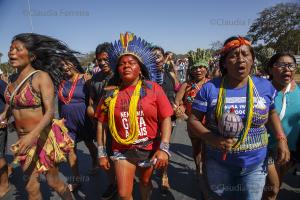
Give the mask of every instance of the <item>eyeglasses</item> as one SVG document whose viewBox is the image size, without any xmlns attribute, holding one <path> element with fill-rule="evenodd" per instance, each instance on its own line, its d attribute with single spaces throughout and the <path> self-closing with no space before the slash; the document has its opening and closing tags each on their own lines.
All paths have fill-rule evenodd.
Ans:
<svg viewBox="0 0 300 200">
<path fill-rule="evenodd" d="M 287 68 L 292 71 L 294 71 L 296 68 L 296 64 L 294 63 L 288 63 L 282 62 L 278 62 L 273 65 L 273 66 L 281 70 L 285 68 Z"/>
</svg>

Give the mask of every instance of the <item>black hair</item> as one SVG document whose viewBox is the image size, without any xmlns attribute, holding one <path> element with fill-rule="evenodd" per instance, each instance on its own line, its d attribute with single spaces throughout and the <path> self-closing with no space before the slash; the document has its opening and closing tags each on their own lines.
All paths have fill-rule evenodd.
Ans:
<svg viewBox="0 0 300 200">
<path fill-rule="evenodd" d="M 159 50 L 163 55 L 164 57 L 165 55 L 165 53 L 163 48 L 159 46 L 152 46 L 151 49 L 151 51 Z"/>
<path fill-rule="evenodd" d="M 225 54 L 221 54 L 219 62 L 220 70 L 222 74 L 222 76 L 226 75 L 227 73 L 227 71 L 224 66 L 226 58 L 230 51 L 226 52 Z M 227 43 L 228 43 L 234 40 L 236 40 L 240 37 L 242 36 L 237 37 L 239 36 L 233 36 L 229 38 L 224 42 L 223 48 Z M 254 50 L 250 45 L 249 47 L 250 51 L 254 62 L 255 59 L 255 55 Z M 241 37 L 244 39 L 249 41 L 251 40 L 245 37 Z"/>
<path fill-rule="evenodd" d="M 63 61 L 68 61 L 70 62 L 79 69 L 82 69 L 79 62 L 75 56 L 76 54 L 80 54 L 79 52 L 72 50 L 63 42 L 57 39 L 48 36 L 32 33 L 22 33 L 14 36 L 11 43 L 15 41 L 19 41 L 23 43 L 25 47 L 28 51 L 31 58 L 31 64 L 33 68 L 47 72 L 51 77 L 54 84 L 55 88 L 57 88 L 60 82 L 63 80 L 64 76 L 63 65 Z"/>
<path fill-rule="evenodd" d="M 107 53 L 110 47 L 111 47 L 111 43 L 105 42 L 101 44 L 100 44 L 96 47 L 95 54 L 95 55 L 105 52 Z"/>
<path fill-rule="evenodd" d="M 175 54 L 174 53 L 170 51 L 166 51 L 164 55 L 165 56 L 167 56 L 171 54 Z"/>
<path fill-rule="evenodd" d="M 293 59 L 293 60 L 296 65 L 296 58 L 294 57 L 295 56 L 287 52 L 280 52 L 275 54 L 269 59 L 269 60 L 267 64 L 267 70 L 264 70 L 269 74 L 269 78 L 271 81 L 273 77 L 272 76 L 270 73 L 270 70 L 273 66 L 281 57 L 288 56 Z"/>
</svg>

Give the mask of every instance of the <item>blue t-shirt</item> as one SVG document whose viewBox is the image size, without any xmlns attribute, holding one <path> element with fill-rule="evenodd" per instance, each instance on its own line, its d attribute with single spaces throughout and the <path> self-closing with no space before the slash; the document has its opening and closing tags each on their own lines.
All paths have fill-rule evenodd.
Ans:
<svg viewBox="0 0 300 200">
<path fill-rule="evenodd" d="M 286 111 L 284 116 L 281 122 L 283 128 L 288 140 L 288 145 L 290 150 L 292 151 L 296 151 L 298 139 L 299 139 L 300 131 L 300 100 L 299 102 L 300 96 L 300 89 L 298 85 L 296 85 L 295 90 L 291 91 L 286 94 Z M 283 93 L 279 90 L 278 94 L 275 99 L 275 108 L 277 113 L 280 114 L 282 107 Z M 268 147 L 272 149 L 276 147 L 277 141 L 270 129 L 268 131 L 270 134 L 269 143 Z"/>
<path fill-rule="evenodd" d="M 207 155 L 211 156 L 215 159 L 228 165 L 241 167 L 245 167 L 260 163 L 266 158 L 266 148 L 268 140 L 268 137 L 265 125 L 268 119 L 268 113 L 270 109 L 274 109 L 274 99 L 276 91 L 270 82 L 265 79 L 253 76 L 252 78 L 254 85 L 254 109 L 253 118 L 249 132 L 244 142 L 238 148 L 227 153 L 227 158 L 224 162 L 222 159 L 222 151 L 207 144 Z M 192 109 L 206 113 L 206 127 L 212 131 L 215 134 L 221 135 L 217 127 L 217 123 L 215 119 L 215 111 L 222 78 L 217 78 L 206 83 L 197 94 L 192 106 Z M 225 111 L 223 112 L 229 112 L 230 108 L 233 107 L 236 114 L 242 118 L 244 125 L 246 120 L 245 116 L 247 101 L 247 84 L 240 88 L 226 88 Z M 239 138 L 240 134 L 236 136 Z"/>
</svg>

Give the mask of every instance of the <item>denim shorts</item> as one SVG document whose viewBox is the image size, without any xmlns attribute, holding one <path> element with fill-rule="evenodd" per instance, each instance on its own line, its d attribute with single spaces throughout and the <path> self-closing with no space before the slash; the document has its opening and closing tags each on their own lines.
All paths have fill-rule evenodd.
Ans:
<svg viewBox="0 0 300 200">
<path fill-rule="evenodd" d="M 135 163 L 133 164 L 138 164 L 145 161 L 149 161 L 154 154 L 154 151 L 145 150 L 139 149 L 127 149 L 129 150 L 115 151 L 113 152 L 113 156 L 109 157 L 114 161 L 119 160 L 127 160 L 130 162 Z"/>
<path fill-rule="evenodd" d="M 6 147 L 7 141 L 7 128 L 4 128 L 0 129 L 0 158 L 4 158 L 5 154 Z"/>
<path fill-rule="evenodd" d="M 212 192 L 216 194 L 225 200 L 241 200 L 239 199 L 248 200 L 261 200 L 262 195 L 265 183 L 267 172 L 267 164 L 266 160 L 255 165 L 244 168 L 239 167 L 235 166 L 230 166 L 222 164 L 214 159 L 206 157 L 205 160 L 205 165 L 207 177 L 208 184 Z"/>
</svg>

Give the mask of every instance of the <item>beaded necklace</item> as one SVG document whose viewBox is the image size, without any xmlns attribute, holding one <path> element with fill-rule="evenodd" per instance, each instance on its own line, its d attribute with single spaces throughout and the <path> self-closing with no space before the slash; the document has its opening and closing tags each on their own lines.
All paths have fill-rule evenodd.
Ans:
<svg viewBox="0 0 300 200">
<path fill-rule="evenodd" d="M 254 110 L 254 94 L 253 96 L 254 85 L 253 81 L 249 75 L 248 78 L 247 90 L 246 107 L 246 122 L 238 140 L 233 146 L 234 149 L 239 147 L 245 140 L 249 132 L 251 126 Z M 222 80 L 219 92 L 216 108 L 216 120 L 218 124 L 219 119 L 221 119 L 224 112 L 224 108 L 226 99 L 226 93 L 225 82 L 225 78 L 222 78 Z"/>
<path fill-rule="evenodd" d="M 72 84 L 71 88 L 66 98 L 64 97 L 63 93 L 63 89 L 66 82 L 67 81 L 63 80 L 59 87 L 59 91 L 58 96 L 61 101 L 65 104 L 69 104 L 71 101 L 75 91 L 77 83 L 79 79 L 79 74 L 77 74 L 73 83 Z"/>
<path fill-rule="evenodd" d="M 203 81 L 202 80 L 199 86 L 196 82 L 196 81 L 192 83 L 190 88 L 188 92 L 187 90 L 187 94 L 186 99 L 188 103 L 193 103 L 195 97 L 198 91 L 199 91 L 203 84 L 207 82 L 207 80 L 205 77 Z"/>
<path fill-rule="evenodd" d="M 134 143 L 138 138 L 139 134 L 139 127 L 137 117 L 137 111 L 138 101 L 139 101 L 142 82 L 143 81 L 139 80 L 130 99 L 129 110 L 129 124 L 130 126 L 129 131 L 129 135 L 126 139 L 122 139 L 119 135 L 115 125 L 115 118 L 114 116 L 115 106 L 117 99 L 119 91 L 119 88 L 115 89 L 115 90 L 109 104 L 108 123 L 108 124 L 111 134 L 117 143 L 125 145 L 129 145 Z"/>
</svg>

